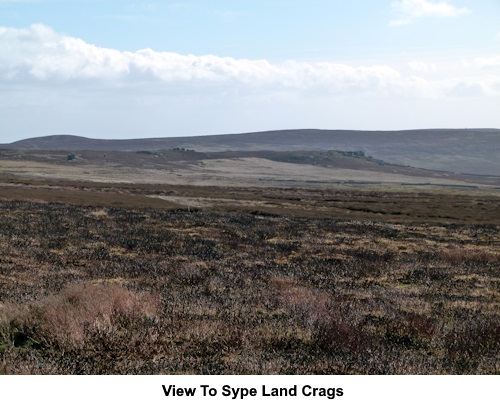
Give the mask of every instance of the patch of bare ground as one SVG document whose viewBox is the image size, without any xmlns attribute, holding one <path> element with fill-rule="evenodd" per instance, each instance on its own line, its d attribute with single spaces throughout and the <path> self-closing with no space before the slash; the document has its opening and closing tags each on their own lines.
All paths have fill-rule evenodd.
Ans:
<svg viewBox="0 0 500 405">
<path fill-rule="evenodd" d="M 415 219 L 413 211 L 422 213 L 422 221 L 397 221 L 397 214 L 382 214 L 377 221 L 367 210 L 342 218 L 331 215 L 301 215 L 307 211 L 301 202 L 339 209 L 371 207 L 372 211 L 392 210 L 397 198 L 388 194 L 329 192 L 323 195 L 308 190 L 245 190 L 244 200 L 273 201 L 278 212 L 210 209 L 191 212 L 152 207 L 118 207 L 104 198 L 100 204 L 0 201 L 0 373 L 7 374 L 351 374 L 497 374 L 500 370 L 500 230 L 494 201 L 484 197 L 397 196 L 405 199 L 399 209 L 414 200 L 408 216 Z M 133 196 L 171 204 L 144 194 L 213 198 L 217 189 L 169 188 L 137 186 L 122 189 L 101 185 L 100 193 L 121 195 L 124 201 Z M 455 215 L 454 210 L 466 218 L 462 221 L 432 221 L 433 215 Z M 217 197 L 225 199 L 239 198 L 236 190 L 219 189 Z M 481 202 L 489 215 L 474 214 L 475 202 Z M 299 205 L 297 211 L 280 206 L 283 201 Z"/>
</svg>

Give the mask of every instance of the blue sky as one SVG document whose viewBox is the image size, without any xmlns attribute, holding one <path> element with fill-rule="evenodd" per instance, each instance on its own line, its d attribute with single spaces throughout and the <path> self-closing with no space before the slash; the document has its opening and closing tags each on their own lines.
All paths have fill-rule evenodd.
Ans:
<svg viewBox="0 0 500 405">
<path fill-rule="evenodd" d="M 435 127 L 500 127 L 500 2 L 496 0 L 376 0 L 286 0 L 139 1 L 95 0 L 0 0 L 0 143 L 28 137 L 62 133 L 105 138 L 193 135 L 290 128 L 401 129 Z"/>
</svg>

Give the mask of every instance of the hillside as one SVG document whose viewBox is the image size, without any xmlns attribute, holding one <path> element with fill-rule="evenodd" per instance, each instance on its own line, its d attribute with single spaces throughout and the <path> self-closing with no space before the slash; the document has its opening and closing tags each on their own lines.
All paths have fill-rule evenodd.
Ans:
<svg viewBox="0 0 500 405">
<path fill-rule="evenodd" d="M 87 150 L 100 151 L 124 151 L 163 150 L 175 148 L 185 148 L 203 152 L 238 151 L 325 151 L 329 150 L 362 151 L 365 155 L 392 163 L 428 169 L 485 175 L 493 175 L 500 176 L 500 129 L 436 129 L 393 131 L 360 131 L 301 129 L 236 134 L 183 137 L 114 140 L 105 140 L 66 135 L 57 135 L 28 139 L 0 146 L 6 149 L 75 151 Z"/>
</svg>

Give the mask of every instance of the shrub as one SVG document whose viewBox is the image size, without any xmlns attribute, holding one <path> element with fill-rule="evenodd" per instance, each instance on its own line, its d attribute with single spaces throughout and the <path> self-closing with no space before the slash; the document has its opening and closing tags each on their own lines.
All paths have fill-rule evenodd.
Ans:
<svg viewBox="0 0 500 405">
<path fill-rule="evenodd" d="M 456 248 L 441 251 L 439 256 L 442 261 L 449 263 L 453 265 L 465 264 L 474 263 L 487 264 L 496 263 L 500 262 L 500 255 L 495 254 L 482 251 L 472 251 Z"/>
<path fill-rule="evenodd" d="M 155 298 L 148 294 L 139 295 L 118 285 L 112 284 L 99 284 L 83 283 L 69 286 L 58 294 L 46 298 L 32 308 L 31 316 L 32 320 L 31 325 L 32 333 L 46 343 L 65 343 L 76 344 L 83 341 L 86 333 L 113 328 L 119 319 L 132 320 L 139 319 L 143 317 L 153 317 L 157 313 L 158 303 Z"/>
</svg>

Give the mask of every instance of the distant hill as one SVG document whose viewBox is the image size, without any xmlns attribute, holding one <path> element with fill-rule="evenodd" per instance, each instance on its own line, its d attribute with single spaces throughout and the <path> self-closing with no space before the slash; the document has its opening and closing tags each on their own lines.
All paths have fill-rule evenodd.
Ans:
<svg viewBox="0 0 500 405">
<path fill-rule="evenodd" d="M 202 152 L 237 151 L 325 151 L 329 150 L 362 151 L 366 155 L 392 163 L 430 169 L 484 175 L 500 176 L 500 129 L 435 129 L 392 131 L 366 131 L 299 129 L 236 134 L 183 137 L 113 140 L 94 139 L 69 135 L 57 135 L 27 139 L 9 144 L 0 145 L 0 148 L 27 150 L 47 150 L 80 151 L 84 150 L 103 151 L 147 151 L 178 148 L 192 149 Z"/>
</svg>

